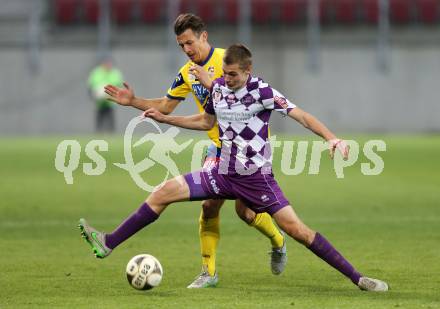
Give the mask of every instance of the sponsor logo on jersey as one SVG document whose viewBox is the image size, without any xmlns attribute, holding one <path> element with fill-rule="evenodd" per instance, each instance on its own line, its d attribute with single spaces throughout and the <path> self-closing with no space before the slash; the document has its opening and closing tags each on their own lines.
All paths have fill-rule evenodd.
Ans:
<svg viewBox="0 0 440 309">
<path fill-rule="evenodd" d="M 209 92 L 203 85 L 199 84 L 192 84 L 192 88 L 195 95 L 202 105 L 206 102 L 205 101 L 209 94 Z"/>
<path fill-rule="evenodd" d="M 246 105 L 249 105 L 255 102 L 255 100 L 252 95 L 248 94 L 244 96 L 241 100 L 242 103 Z"/>
<path fill-rule="evenodd" d="M 264 193 L 261 197 L 261 199 L 264 203 L 265 202 L 269 201 L 269 197 L 266 195 Z"/>
<path fill-rule="evenodd" d="M 214 104 L 218 104 L 221 100 L 222 99 L 222 95 L 221 90 L 217 88 L 217 90 L 216 88 L 213 94 L 213 100 Z"/>
<path fill-rule="evenodd" d="M 231 110 L 227 109 L 221 109 L 216 111 L 217 118 L 224 121 L 233 122 L 237 121 L 238 122 L 246 122 L 250 120 L 254 115 L 252 112 L 245 111 L 241 112 L 235 112 Z"/>
<path fill-rule="evenodd" d="M 174 89 L 180 86 L 184 83 L 184 81 L 183 77 L 181 73 L 179 73 L 176 77 L 171 87 L 171 89 Z"/>
<path fill-rule="evenodd" d="M 274 102 L 276 103 L 284 109 L 287 109 L 288 108 L 288 104 L 286 99 L 282 97 L 276 96 L 274 96 Z"/>
</svg>

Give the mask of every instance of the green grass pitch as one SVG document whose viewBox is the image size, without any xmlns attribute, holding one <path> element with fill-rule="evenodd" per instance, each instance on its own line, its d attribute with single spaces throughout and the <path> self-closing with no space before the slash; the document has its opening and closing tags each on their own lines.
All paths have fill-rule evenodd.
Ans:
<svg viewBox="0 0 440 309">
<path fill-rule="evenodd" d="M 147 194 L 136 186 L 127 173 L 111 163 L 123 162 L 122 137 L 112 137 L 109 141 L 109 151 L 102 154 L 107 162 L 107 171 L 99 176 L 84 176 L 82 165 L 73 173 L 74 183 L 67 186 L 62 175 L 54 167 L 55 149 L 63 138 L 0 138 L 0 308 L 286 308 L 440 308 L 440 135 L 423 136 L 360 136 L 359 141 L 382 138 L 387 142 L 387 151 L 381 154 L 385 163 L 383 174 L 376 176 L 361 175 L 360 163 L 368 161 L 362 155 L 354 166 L 345 169 L 345 179 L 337 179 L 327 156 L 323 156 L 320 175 L 309 175 L 305 172 L 297 176 L 284 176 L 279 171 L 279 155 L 275 156 L 274 165 L 278 181 L 297 212 L 308 225 L 324 234 L 362 273 L 387 280 L 392 288 L 390 292 L 382 294 L 361 292 L 348 280 L 293 240 L 288 240 L 288 264 L 282 276 L 272 276 L 269 267 L 269 242 L 255 230 L 246 226 L 235 214 L 232 202 L 227 202 L 221 212 L 221 236 L 217 260 L 220 283 L 216 289 L 190 290 L 185 288 L 200 271 L 198 228 L 199 202 L 171 205 L 160 219 L 120 246 L 106 260 L 96 260 L 77 229 L 77 220 L 82 216 L 99 229 L 110 230 L 143 202 Z M 124 267 L 130 258 L 138 253 L 150 253 L 160 260 L 164 268 L 162 285 L 150 291 L 136 291 L 127 284 Z M 189 170 L 189 152 L 174 157 L 182 172 Z M 163 169 L 156 166 L 142 175 L 153 183 L 158 181 Z M 84 153 L 85 144 L 94 137 L 81 137 L 81 163 L 90 162 Z M 141 158 L 143 148 L 136 153 L 136 158 Z"/>
</svg>

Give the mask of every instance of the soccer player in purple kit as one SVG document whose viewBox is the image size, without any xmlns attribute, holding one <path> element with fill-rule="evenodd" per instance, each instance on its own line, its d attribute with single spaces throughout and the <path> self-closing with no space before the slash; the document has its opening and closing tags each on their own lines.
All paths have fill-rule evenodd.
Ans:
<svg viewBox="0 0 440 309">
<path fill-rule="evenodd" d="M 121 105 L 134 107 L 144 111 L 152 107 L 165 114 L 170 114 L 191 93 L 194 98 L 195 103 L 200 113 L 204 113 L 204 107 L 208 100 L 209 88 L 213 80 L 222 76 L 222 64 L 224 49 L 212 47 L 208 40 L 208 34 L 206 25 L 200 17 L 189 13 L 178 15 L 175 21 L 174 30 L 178 44 L 189 60 L 181 68 L 165 97 L 149 99 L 135 96 L 132 88 L 126 83 L 122 89 L 112 85 L 107 85 L 105 89 L 111 100 Z M 225 201 L 220 199 L 211 199 L 202 201 L 202 209 L 199 220 L 199 232 L 202 261 L 202 271 L 187 288 L 200 288 L 215 287 L 220 279 L 216 270 L 216 255 L 218 243 L 220 239 L 220 209 Z M 238 198 L 235 202 L 236 212 L 242 220 L 265 236 L 271 242 L 270 261 L 270 266 L 273 274 L 278 275 L 283 272 L 287 259 L 287 249 L 284 235 L 276 226 L 269 215 L 263 212 L 257 214 L 245 206 Z M 217 124 L 206 132 L 212 143 L 207 149 L 203 165 L 205 168 L 218 163 L 221 144 L 219 138 Z"/>
<path fill-rule="evenodd" d="M 383 281 L 363 276 L 319 233 L 312 230 L 300 220 L 279 187 L 272 173 L 271 164 L 272 158 L 268 136 L 268 125 L 271 112 L 275 110 L 292 118 L 328 142 L 331 156 L 338 150 L 347 159 L 349 150 L 345 142 L 339 139 L 323 124 L 313 116 L 297 107 L 276 90 L 259 78 L 251 75 L 252 67 L 252 54 L 244 45 L 237 44 L 231 46 L 226 50 L 223 61 L 223 70 L 224 76 L 215 80 L 210 89 L 210 98 L 202 114 L 187 116 L 173 116 L 165 115 L 153 108 L 146 109 L 144 115 L 159 122 L 194 130 L 209 130 L 218 121 L 220 138 L 222 145 L 219 164 L 213 167 L 192 172 L 167 181 L 161 188 L 151 194 L 135 213 L 128 217 L 119 227 L 109 234 L 102 233 L 89 226 L 84 219 L 80 219 L 82 234 L 91 245 L 94 251 L 107 256 L 118 245 L 149 224 L 155 221 L 168 205 L 174 202 L 192 200 L 215 199 L 240 199 L 256 213 L 265 212 L 269 213 L 284 232 L 305 246 L 316 255 L 343 274 L 362 290 L 373 291 L 388 291 L 388 285 Z"/>
</svg>

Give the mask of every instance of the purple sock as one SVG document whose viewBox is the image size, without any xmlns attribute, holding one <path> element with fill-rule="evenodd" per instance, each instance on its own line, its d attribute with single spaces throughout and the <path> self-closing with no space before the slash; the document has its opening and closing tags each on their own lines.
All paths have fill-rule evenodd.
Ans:
<svg viewBox="0 0 440 309">
<path fill-rule="evenodd" d="M 351 264 L 337 251 L 324 237 L 317 232 L 312 244 L 308 248 L 316 255 L 339 271 L 347 277 L 356 285 L 358 284 L 361 274 L 357 272 Z"/>
<path fill-rule="evenodd" d="M 113 249 L 121 243 L 130 237 L 149 224 L 155 221 L 159 216 L 159 215 L 154 212 L 146 202 L 145 202 L 119 226 L 110 234 L 106 234 L 105 242 L 107 247 Z"/>
</svg>

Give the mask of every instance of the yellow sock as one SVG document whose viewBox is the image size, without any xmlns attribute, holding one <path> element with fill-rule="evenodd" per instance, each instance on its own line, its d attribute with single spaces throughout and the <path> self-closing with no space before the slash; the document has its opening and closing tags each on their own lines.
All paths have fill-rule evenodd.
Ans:
<svg viewBox="0 0 440 309">
<path fill-rule="evenodd" d="M 257 213 L 254 221 L 249 224 L 254 227 L 264 235 L 270 239 L 273 248 L 279 248 L 283 246 L 284 237 L 283 236 L 273 222 L 271 216 L 267 213 Z"/>
<path fill-rule="evenodd" d="M 202 265 L 206 267 L 209 274 L 212 276 L 215 274 L 216 251 L 218 242 L 220 237 L 219 230 L 219 217 L 206 219 L 203 218 L 203 209 L 199 219 L 199 233 L 201 249 L 202 259 Z"/>
</svg>

